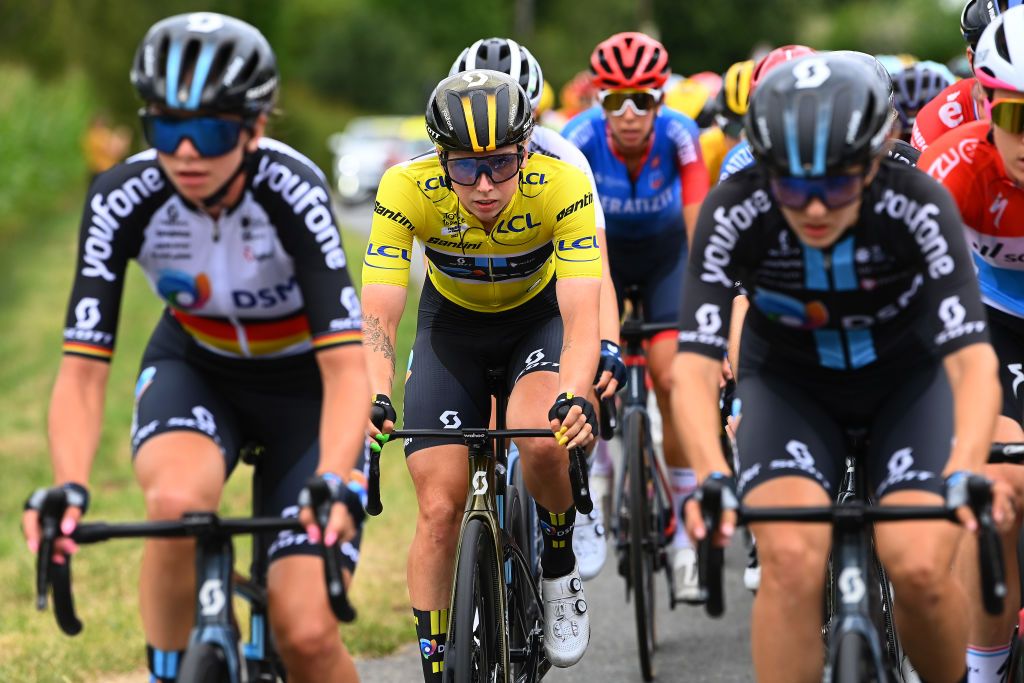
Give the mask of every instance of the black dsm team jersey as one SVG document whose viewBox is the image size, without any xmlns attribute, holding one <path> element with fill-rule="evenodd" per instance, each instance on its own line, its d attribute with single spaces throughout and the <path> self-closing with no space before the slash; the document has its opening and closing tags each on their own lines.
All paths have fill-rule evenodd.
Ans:
<svg viewBox="0 0 1024 683">
<path fill-rule="evenodd" d="M 802 245 L 773 201 L 766 173 L 756 165 L 734 176 L 711 191 L 702 207 L 683 288 L 679 349 L 721 359 L 726 351 L 731 308 L 737 282 L 741 282 L 752 302 L 743 331 L 762 341 L 754 362 L 822 378 L 877 371 L 936 360 L 967 345 L 987 341 L 986 321 L 958 210 L 945 190 L 919 170 L 891 161 L 883 161 L 879 173 L 864 193 L 858 221 L 830 248 L 822 250 Z"/>
</svg>

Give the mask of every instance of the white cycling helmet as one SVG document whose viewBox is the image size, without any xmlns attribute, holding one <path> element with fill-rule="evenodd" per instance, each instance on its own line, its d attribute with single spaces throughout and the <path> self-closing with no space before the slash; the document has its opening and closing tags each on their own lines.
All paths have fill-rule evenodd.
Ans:
<svg viewBox="0 0 1024 683">
<path fill-rule="evenodd" d="M 1024 92 L 1024 6 L 1018 6 L 1010 9 L 993 19 L 985 29 L 978 43 L 974 59 L 974 71 L 976 77 L 983 87 L 990 89 L 1001 89 Z"/>
<path fill-rule="evenodd" d="M 527 94 L 533 110 L 538 110 L 542 96 L 544 80 L 540 65 L 527 49 L 512 39 L 494 37 L 478 40 L 462 51 L 451 67 L 449 77 L 465 71 L 485 69 L 506 73 L 519 82 Z"/>
</svg>

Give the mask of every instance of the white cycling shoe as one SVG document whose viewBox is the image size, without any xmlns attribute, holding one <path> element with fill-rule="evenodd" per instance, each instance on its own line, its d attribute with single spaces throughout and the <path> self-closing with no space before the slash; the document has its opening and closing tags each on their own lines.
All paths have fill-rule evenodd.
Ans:
<svg viewBox="0 0 1024 683">
<path fill-rule="evenodd" d="M 577 515 L 573 536 L 573 550 L 576 557 L 580 575 L 584 581 L 589 581 L 599 574 L 607 558 L 607 541 L 603 521 L 603 517 L 600 506 L 595 506 L 591 513 L 587 515 Z"/>
<path fill-rule="evenodd" d="M 692 547 L 676 548 L 672 561 L 676 600 L 690 604 L 702 604 L 696 553 Z"/>
<path fill-rule="evenodd" d="M 578 565 L 567 576 L 551 579 L 542 579 L 541 590 L 544 607 L 544 642 L 547 658 L 554 667 L 564 668 L 576 664 L 583 656 L 589 643 L 590 635 L 590 625 L 588 607 L 583 592 L 583 585 Z"/>
</svg>

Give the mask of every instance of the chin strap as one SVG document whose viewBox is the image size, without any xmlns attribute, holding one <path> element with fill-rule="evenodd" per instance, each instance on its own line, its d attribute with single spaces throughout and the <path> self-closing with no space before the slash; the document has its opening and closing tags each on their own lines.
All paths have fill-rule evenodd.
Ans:
<svg viewBox="0 0 1024 683">
<path fill-rule="evenodd" d="M 209 209 L 217 206 L 228 192 L 231 185 L 239 176 L 248 170 L 253 159 L 254 155 L 245 149 L 241 160 L 238 166 L 234 172 L 222 185 L 217 191 L 202 200 L 204 208 Z"/>
</svg>

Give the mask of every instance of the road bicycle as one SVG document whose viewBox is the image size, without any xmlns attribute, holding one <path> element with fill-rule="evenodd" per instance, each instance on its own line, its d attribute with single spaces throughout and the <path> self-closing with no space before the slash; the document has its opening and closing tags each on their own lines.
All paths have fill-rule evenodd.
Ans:
<svg viewBox="0 0 1024 683">
<path fill-rule="evenodd" d="M 872 528 L 873 523 L 915 520 L 946 520 L 957 523 L 955 511 L 943 506 L 875 506 L 867 495 L 861 455 L 866 444 L 863 430 L 847 433 L 848 444 L 845 475 L 834 505 L 828 507 L 778 508 L 740 506 L 737 510 L 739 525 L 755 522 L 830 522 L 833 530 L 832 549 L 827 570 L 823 630 L 826 648 L 824 681 L 835 683 L 899 683 L 918 680 L 907 672 L 893 621 L 892 588 L 875 552 Z M 980 477 L 972 477 L 968 486 L 969 505 L 978 521 L 979 566 L 984 607 L 991 615 L 1000 613 L 1006 592 L 1000 539 L 992 518 L 990 482 Z M 711 540 L 723 508 L 723 485 L 720 479 L 709 479 L 701 486 L 701 509 L 708 533 L 698 545 L 698 566 L 706 612 L 713 618 L 725 613 L 722 579 L 724 556 L 722 548 L 712 548 Z"/>
<path fill-rule="evenodd" d="M 176 677 L 184 683 L 275 683 L 286 681 L 286 673 L 273 643 L 269 626 L 266 583 L 268 563 L 267 550 L 272 534 L 287 531 L 305 533 L 305 529 L 296 518 L 264 517 L 224 519 L 211 512 L 186 513 L 180 520 L 116 523 L 92 522 L 79 524 L 70 537 L 80 546 L 120 538 L 196 538 L 196 593 L 195 622 Z M 37 554 L 36 577 L 37 609 L 46 611 L 51 594 L 56 621 L 63 632 L 71 637 L 81 632 L 84 626 L 76 614 L 72 586 L 72 556 L 66 556 L 63 565 L 53 562 L 53 546 L 60 534 L 59 525 L 67 505 L 66 494 L 58 488 L 47 493 L 40 514 L 41 541 Z M 348 601 L 337 551 L 323 547 L 325 577 L 331 609 L 340 622 L 351 622 L 357 614 Z M 252 561 L 249 578 L 235 574 L 233 536 L 253 535 Z M 332 506 L 326 484 L 316 478 L 309 483 L 318 525 L 323 533 Z M 242 461 L 256 464 L 253 480 L 253 501 L 260 501 L 262 447 L 254 446 L 243 450 Z M 249 605 L 249 640 L 242 643 L 231 596 L 242 597 Z"/>
<path fill-rule="evenodd" d="M 533 541 L 524 520 L 532 513 L 530 498 L 523 499 L 519 485 L 507 485 L 507 439 L 555 437 L 549 429 L 503 429 L 507 398 L 502 370 L 488 371 L 491 389 L 496 398 L 497 428 L 397 430 L 378 439 L 382 444 L 395 439 L 422 438 L 442 439 L 461 438 L 468 448 L 469 480 L 466 506 L 460 530 L 451 595 L 444 664 L 444 681 L 454 683 L 532 683 L 541 679 L 551 667 L 544 653 L 544 613 L 538 568 L 529 558 L 529 545 Z M 585 453 L 581 447 L 569 452 L 569 472 L 575 507 L 585 515 L 592 510 Z M 375 449 L 370 456 L 367 511 L 372 515 L 381 513 L 379 453 Z"/>
</svg>

